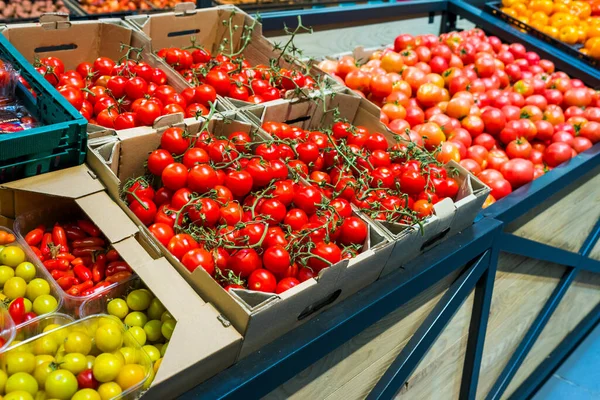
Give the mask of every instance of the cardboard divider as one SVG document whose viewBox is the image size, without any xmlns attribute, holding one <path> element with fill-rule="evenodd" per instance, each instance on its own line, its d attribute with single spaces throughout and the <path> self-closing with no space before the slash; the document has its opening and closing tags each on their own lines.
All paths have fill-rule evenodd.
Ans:
<svg viewBox="0 0 600 400">
<path fill-rule="evenodd" d="M 163 130 L 158 130 L 147 138 L 133 136 L 129 137 L 118 136 L 108 130 L 105 135 L 116 139 L 110 142 L 100 137 L 89 142 L 88 163 L 107 185 L 109 194 L 137 224 L 139 228 L 159 251 L 203 298 L 215 305 L 244 336 L 240 358 L 245 356 L 306 321 L 323 310 L 376 280 L 390 255 L 393 245 L 387 240 L 386 236 L 373 226 L 369 226 L 369 239 L 366 250 L 350 261 L 345 260 L 321 271 L 317 279 L 310 279 L 279 295 L 255 292 L 247 290 L 233 289 L 231 293 L 226 292 L 204 269 L 199 268 L 190 273 L 171 253 L 154 239 L 145 226 L 141 224 L 120 198 L 120 189 L 126 180 L 142 173 L 141 168 L 134 171 L 126 166 L 131 165 L 141 166 L 147 158 L 151 142 L 155 144 L 154 150 L 158 147 Z M 230 132 L 243 131 L 253 137 L 259 129 L 241 113 L 227 112 L 214 118 L 208 122 L 207 129 L 218 136 L 227 136 Z M 191 135 L 199 132 L 203 124 L 195 124 L 186 128 Z M 132 143 L 145 140 L 145 146 L 140 149 Z M 107 159 L 100 154 L 112 153 L 110 167 Z M 127 160 L 120 162 L 115 169 L 115 160 Z M 113 150 L 107 151 L 104 147 L 111 146 Z M 96 148 L 95 141 L 100 141 L 100 146 Z"/>
<path fill-rule="evenodd" d="M 0 212 L 9 220 L 27 212 L 36 212 L 48 221 L 55 221 L 64 218 L 75 218 L 83 213 L 100 228 L 111 244 L 178 321 L 167 352 L 148 395 L 157 397 L 169 387 L 171 396 L 180 394 L 204 380 L 228 367 L 234 363 L 240 351 L 242 337 L 233 327 L 223 322 L 218 312 L 194 291 L 180 275 L 173 269 L 168 261 L 155 252 L 148 252 L 143 236 L 139 232 L 138 227 L 109 196 L 95 174 L 84 165 L 37 177 L 29 178 L 0 186 Z M 61 211 L 43 214 L 44 209 L 53 209 Z M 22 228 L 27 229 L 27 223 Z"/>
<path fill-rule="evenodd" d="M 379 228 L 394 242 L 394 248 L 387 262 L 382 269 L 381 276 L 400 268 L 406 263 L 450 236 L 471 225 L 489 193 L 489 188 L 457 163 L 453 162 L 445 165 L 446 171 L 451 171 L 461 186 L 455 202 L 448 198 L 434 205 L 434 215 L 425 220 L 422 231 L 417 225 L 410 226 L 392 222 L 370 221 Z M 259 126 L 265 121 L 285 122 L 309 130 L 317 130 L 332 125 L 334 114 L 326 111 L 337 108 L 341 117 L 346 119 L 356 126 L 361 125 L 373 132 L 380 132 L 385 136 L 390 146 L 397 143 L 396 135 L 392 132 L 379 120 L 380 110 L 376 105 L 347 89 L 343 92 L 337 93 L 310 101 L 285 104 L 259 105 L 243 110 L 247 118 Z"/>
<path fill-rule="evenodd" d="M 249 42 L 241 53 L 244 57 L 253 67 L 260 64 L 270 66 L 272 59 L 278 59 L 277 65 L 281 68 L 303 70 L 307 68 L 313 77 L 327 80 L 334 91 L 342 86 L 314 65 L 308 65 L 290 57 L 291 63 L 280 57 L 281 53 L 262 33 L 262 25 L 249 15 L 235 6 L 222 6 L 199 9 L 187 9 L 189 3 L 177 4 L 173 12 L 145 15 L 138 15 L 126 17 L 126 21 L 136 27 L 149 39 L 152 51 L 156 52 L 163 48 L 175 47 L 184 48 L 189 47 L 193 40 L 196 45 L 202 46 L 208 50 L 214 55 L 220 51 L 222 43 L 226 54 L 237 54 L 245 43 L 248 37 Z M 225 97 L 232 107 L 239 108 L 251 106 L 252 103 Z M 222 21 L 228 21 L 231 17 L 231 26 L 238 26 L 238 29 L 233 29 L 231 33 Z M 264 104 L 285 103 L 292 101 L 285 98 L 281 98 Z M 255 27 L 251 33 L 243 33 L 244 27 Z"/>
<path fill-rule="evenodd" d="M 35 24 L 18 24 L 0 27 L 0 31 L 30 63 L 34 63 L 35 59 L 51 56 L 59 57 L 65 64 L 65 70 L 75 70 L 78 64 L 82 62 L 93 62 L 99 57 L 108 57 L 116 61 L 121 59 L 127 55 L 128 46 L 143 49 L 140 54 L 142 60 L 154 68 L 159 68 L 167 74 L 167 83 L 180 92 L 189 87 L 184 78 L 174 70 L 165 62 L 150 51 L 151 45 L 149 39 L 131 25 L 122 20 L 116 18 L 93 21 L 69 21 L 67 17 L 62 17 L 57 20 Z M 165 124 L 183 123 L 184 116 L 180 113 L 158 117 L 154 123 L 155 129 Z M 92 133 L 106 128 L 96 125 L 88 124 L 88 132 Z M 138 127 L 130 130 L 148 129 L 153 127 Z M 219 107 L 227 107 L 228 103 L 224 104 Z M 61 96 L 57 91 L 56 96 Z"/>
</svg>

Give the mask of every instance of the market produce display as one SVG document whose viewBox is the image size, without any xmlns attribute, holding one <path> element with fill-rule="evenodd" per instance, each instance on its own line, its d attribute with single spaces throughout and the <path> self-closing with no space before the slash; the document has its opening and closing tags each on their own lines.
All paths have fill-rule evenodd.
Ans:
<svg viewBox="0 0 600 400">
<path fill-rule="evenodd" d="M 496 37 L 485 35 L 480 29 L 457 33 L 417 36 L 402 34 L 396 38 L 393 48 L 374 52 L 364 66 L 357 66 L 353 56 L 345 56 L 338 60 L 325 60 L 319 64 L 321 68 L 334 75 L 352 89 L 381 106 L 382 112 L 381 118 L 395 133 L 426 137 L 425 146 L 436 152 L 439 161 L 455 160 L 478 177 L 492 189 L 488 205 L 591 147 L 600 140 L 600 99 L 597 92 L 587 87 L 579 79 L 571 79 L 564 73 L 555 71 L 553 62 L 542 59 L 534 52 L 517 43 L 504 44 Z"/>
<path fill-rule="evenodd" d="M 600 60 L 600 3 L 596 0 L 581 1 L 559 0 L 502 0 L 501 5 L 501 11 L 507 15 L 516 19 L 554 38 L 572 46 L 576 45 L 580 52 Z"/>
<path fill-rule="evenodd" d="M 80 0 L 78 5 L 86 12 L 90 14 L 98 14 L 122 12 L 126 12 L 142 10 L 151 10 L 152 6 L 144 0 Z"/>
<path fill-rule="evenodd" d="M 82 62 L 76 66 L 76 70 L 65 71 L 64 63 L 60 58 L 51 56 L 40 59 L 35 64 L 37 71 L 41 74 L 91 123 L 109 128 L 126 129 L 138 126 L 151 126 L 159 116 L 183 112 L 187 118 L 207 114 L 209 104 L 215 102 L 216 94 L 200 94 L 188 97 L 168 84 L 167 74 L 159 68 L 153 68 L 141 60 L 142 49 L 129 48 L 126 55 L 120 60 L 115 61 L 107 57 L 100 57 L 92 62 Z"/>
<path fill-rule="evenodd" d="M 51 13 L 56 12 L 69 14 L 70 11 L 62 0 L 32 0 L 34 1 L 27 0 L 23 1 L 19 0 L 8 0 L 4 1 L 0 1 L 0 19 L 5 20 L 14 20 L 36 18 L 40 17 L 43 13 Z"/>
<path fill-rule="evenodd" d="M 22 82 L 29 89 L 27 82 L 21 76 L 11 64 L 5 61 L 0 59 L 0 135 L 3 134 L 21 131 L 35 127 L 37 123 L 30 113 L 17 98 L 15 91 L 18 82 Z"/>
<path fill-rule="evenodd" d="M 152 367 L 149 356 L 119 320 L 113 317 L 100 315 L 87 318 L 60 328 L 47 331 L 43 334 L 12 346 L 9 350 L 0 355 L 0 391 L 5 399 L 31 399 L 41 397 L 69 400 L 98 399 L 109 399 L 125 396 L 135 396 L 143 389 L 147 388 L 151 382 Z"/>
<path fill-rule="evenodd" d="M 55 286 L 50 280 L 48 274 L 38 268 L 27 255 L 25 248 L 10 231 L 0 228 L 0 298 L 3 306 L 7 308 L 11 318 L 17 327 L 35 319 L 40 316 L 56 311 L 60 305 L 60 299 Z M 0 337 L 0 348 L 4 345 L 4 339 Z"/>
</svg>

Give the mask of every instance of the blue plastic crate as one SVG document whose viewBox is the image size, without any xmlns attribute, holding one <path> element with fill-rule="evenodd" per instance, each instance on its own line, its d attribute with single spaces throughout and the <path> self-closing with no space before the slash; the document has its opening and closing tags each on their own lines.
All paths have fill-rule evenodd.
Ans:
<svg viewBox="0 0 600 400">
<path fill-rule="evenodd" d="M 87 131 L 87 122 L 83 116 L 45 80 L 2 34 L 0 34 L 0 58 L 10 62 L 14 67 L 30 85 L 36 94 L 35 98 L 22 84 L 18 84 L 16 92 L 17 97 L 41 125 L 24 131 L 7 134 L 0 134 L 0 182 L 5 182 L 78 165 L 84 162 L 86 153 Z"/>
</svg>

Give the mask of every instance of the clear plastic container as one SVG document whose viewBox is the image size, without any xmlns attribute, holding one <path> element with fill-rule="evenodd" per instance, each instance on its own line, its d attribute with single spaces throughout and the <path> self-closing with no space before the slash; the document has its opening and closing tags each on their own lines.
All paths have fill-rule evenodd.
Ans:
<svg viewBox="0 0 600 400">
<path fill-rule="evenodd" d="M 50 292 L 49 294 L 57 300 L 57 307 L 53 312 L 61 310 L 63 303 L 62 291 L 55 281 L 31 249 L 19 235 L 15 235 L 17 240 L 4 246 L 19 246 L 25 253 L 26 262 L 28 261 L 35 265 L 36 271 L 35 278 L 32 279 L 41 278 L 48 282 L 50 288 Z M 38 321 L 46 315 L 49 314 L 42 314 L 26 322 L 19 324 L 13 321 L 14 324 L 17 330 L 22 326 L 26 324 Z M 11 234 L 15 234 L 10 229 L 0 226 L 0 230 Z"/>
<path fill-rule="evenodd" d="M 90 220 L 73 200 L 69 199 L 67 201 L 59 202 L 48 208 L 41 208 L 34 211 L 22 214 L 16 218 L 14 225 L 14 229 L 18 238 L 24 240 L 25 235 L 31 230 L 42 224 L 47 227 L 52 226 L 58 222 L 72 222 L 81 219 Z M 107 287 L 101 291 L 88 296 L 74 296 L 67 294 L 57 283 L 56 286 L 63 300 L 63 308 L 64 312 L 77 318 L 79 317 L 78 312 L 82 303 L 88 299 L 93 298 L 99 294 L 104 293 L 117 285 L 118 282 Z M 56 281 L 50 276 L 53 282 Z"/>
<path fill-rule="evenodd" d="M 88 317 L 28 339 L 13 346 L 7 351 L 0 355 L 0 368 L 7 372 L 9 379 L 12 374 L 6 368 L 11 364 L 8 359 L 18 352 L 19 357 L 33 357 L 33 351 L 40 342 L 47 346 L 46 340 L 52 340 L 56 342 L 65 342 L 69 334 L 76 332 L 90 338 L 92 342 L 91 350 L 84 356 L 91 355 L 98 356 L 102 353 L 97 346 L 95 335 L 98 328 L 108 323 L 114 324 L 119 327 L 123 338 L 122 345 L 118 348 L 129 347 L 128 352 L 124 359 L 124 366 L 136 364 L 143 368 L 143 375 L 138 382 L 125 390 L 113 399 L 135 399 L 139 397 L 146 383 L 152 374 L 152 363 L 148 356 L 130 333 L 126 331 L 125 327 L 117 318 L 102 314 Z M 49 354 L 60 364 L 65 355 L 63 346 L 56 346 L 56 351 Z M 33 398 L 40 398 L 51 397 L 48 393 L 37 393 Z M 118 377 L 108 381 L 113 382 L 120 380 Z M 31 356 L 27 356 L 23 353 L 31 353 Z"/>
<path fill-rule="evenodd" d="M 102 313 L 107 313 L 107 305 L 112 299 L 119 298 L 126 298 L 127 294 L 133 290 L 146 287 L 138 276 L 133 276 L 126 280 L 118 283 L 107 290 L 88 298 L 82 303 L 78 313 L 78 315 L 82 318 Z"/>
<path fill-rule="evenodd" d="M 16 335 L 16 328 L 14 322 L 10 316 L 6 308 L 0 306 L 0 340 L 1 338 L 0 353 L 1 353 L 10 346 L 14 339 Z"/>
<path fill-rule="evenodd" d="M 32 321 L 21 325 L 16 331 L 16 336 L 14 340 L 23 341 L 42 334 L 47 327 L 51 325 L 58 325 L 62 327 L 75 321 L 74 317 L 61 313 L 53 313 L 51 314 L 46 314 L 36 321 Z"/>
</svg>

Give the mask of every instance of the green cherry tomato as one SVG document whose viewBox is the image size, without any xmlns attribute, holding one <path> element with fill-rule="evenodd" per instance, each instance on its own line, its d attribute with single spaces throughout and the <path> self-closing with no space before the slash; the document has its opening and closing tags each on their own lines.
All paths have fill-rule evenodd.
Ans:
<svg viewBox="0 0 600 400">
<path fill-rule="evenodd" d="M 153 362 L 157 361 L 160 357 L 160 350 L 156 347 L 152 345 L 146 345 L 141 348 L 147 353 L 151 360 Z"/>
<path fill-rule="evenodd" d="M 26 293 L 28 298 L 33 301 L 38 297 L 42 295 L 46 295 L 50 294 L 50 287 L 49 283 L 45 280 L 41 278 L 35 278 L 29 282 Z"/>
<path fill-rule="evenodd" d="M 3 397 L 3 400 L 33 400 L 33 396 L 29 393 L 25 391 L 15 391 L 8 394 Z"/>
<path fill-rule="evenodd" d="M 148 320 L 148 317 L 143 312 L 135 311 L 134 312 L 130 312 L 125 318 L 124 323 L 128 326 L 135 326 L 144 327 Z"/>
<path fill-rule="evenodd" d="M 104 352 L 112 352 L 116 350 L 122 346 L 123 342 L 123 336 L 120 327 L 114 324 L 107 324 L 100 327 L 96 330 L 95 337 L 95 342 L 98 349 Z"/>
<path fill-rule="evenodd" d="M 33 304 L 32 301 L 25 297 L 26 298 L 23 298 L 25 309 L 26 312 L 31 312 L 33 308 Z"/>
<path fill-rule="evenodd" d="M 54 362 L 46 361 L 36 367 L 33 374 L 34 377 L 38 383 L 40 389 L 44 390 L 46 380 L 50 374 L 56 369 L 53 363 Z"/>
<path fill-rule="evenodd" d="M 80 353 L 69 353 L 65 355 L 60 364 L 60 367 L 64 369 L 69 371 L 75 375 L 79 374 L 82 371 L 86 369 L 87 365 L 87 361 L 86 356 Z"/>
<path fill-rule="evenodd" d="M 149 319 L 154 320 L 152 319 L 160 320 L 162 315 L 166 310 L 166 309 L 163 305 L 158 298 L 153 298 L 147 310 L 147 314 L 149 318 Z"/>
<path fill-rule="evenodd" d="M 144 326 L 144 331 L 146 332 L 147 338 L 150 341 L 156 341 L 160 340 L 162 336 L 161 332 L 162 322 L 158 320 L 152 320 L 147 322 Z"/>
<path fill-rule="evenodd" d="M 38 389 L 38 383 L 35 378 L 31 375 L 23 372 L 19 372 L 10 376 L 6 383 L 5 389 L 7 393 L 18 391 L 25 391 L 33 396 L 37 393 Z"/>
<path fill-rule="evenodd" d="M 89 389 L 84 389 L 80 390 L 77 392 L 75 394 L 72 398 L 72 400 L 101 400 L 101 396 L 100 395 L 96 390 L 87 388 Z"/>
<path fill-rule="evenodd" d="M 92 344 L 91 338 L 87 334 L 83 332 L 76 331 L 68 334 L 64 343 L 64 347 L 66 352 L 70 353 L 72 352 L 87 355 L 91 352 Z"/>
<path fill-rule="evenodd" d="M 14 268 L 18 266 L 19 264 L 25 261 L 25 253 L 20 247 L 16 246 L 5 246 L 0 253 L 0 263 L 7 265 Z"/>
<path fill-rule="evenodd" d="M 4 287 L 5 283 L 11 278 L 15 276 L 15 270 L 9 266 L 3 265 L 1 266 L 0 267 L 0 288 Z"/>
<path fill-rule="evenodd" d="M 57 352 L 59 345 L 58 343 L 52 335 L 47 335 L 40 338 L 33 343 L 33 352 L 36 356 L 39 355 L 53 355 Z"/>
<path fill-rule="evenodd" d="M 93 368 L 93 374 L 96 380 L 103 383 L 112 381 L 116 379 L 123 364 L 121 360 L 116 356 L 112 354 L 108 353 L 103 353 L 97 356 Z"/>
<path fill-rule="evenodd" d="M 107 310 L 109 314 L 117 317 L 122 320 L 126 317 L 129 312 L 129 309 L 125 300 L 117 298 L 110 301 L 107 306 Z"/>
<path fill-rule="evenodd" d="M 63 369 L 59 369 L 50 373 L 45 383 L 46 398 L 53 398 L 63 400 L 69 400 L 77 391 L 78 385 L 76 377 L 69 371 Z"/>
<path fill-rule="evenodd" d="M 172 319 L 165 320 L 161 327 L 161 333 L 166 339 L 170 339 L 172 335 L 176 325 L 176 320 Z"/>
<path fill-rule="evenodd" d="M 168 342 L 165 342 L 161 348 L 161 357 L 164 357 L 168 347 L 168 343 L 170 342 L 166 341 Z"/>
<path fill-rule="evenodd" d="M 135 290 L 128 294 L 127 299 L 127 304 L 129 308 L 135 311 L 139 311 L 146 310 L 150 305 L 153 296 L 149 291 L 141 289 L 137 289 L 139 290 Z"/>
<path fill-rule="evenodd" d="M 4 370 L 0 369 L 0 395 L 3 395 L 5 392 L 5 387 L 7 379 L 7 374 Z"/>
<path fill-rule="evenodd" d="M 45 295 L 41 295 L 36 298 L 33 303 L 33 310 L 37 315 L 41 315 L 46 314 L 52 312 L 56 310 L 58 306 L 58 301 L 52 295 L 47 294 Z"/>
<path fill-rule="evenodd" d="M 114 382 L 102 383 L 98 388 L 98 392 L 102 400 L 108 400 L 114 398 L 118 396 L 122 393 L 122 388 L 116 383 Z"/>
<path fill-rule="evenodd" d="M 174 317 L 167 311 L 165 311 L 161 316 L 160 320 L 163 322 L 169 319 L 174 319 Z"/>
<path fill-rule="evenodd" d="M 145 345 L 147 338 L 146 332 L 145 332 L 144 328 L 137 326 L 131 326 L 128 330 L 128 331 L 133 337 L 141 346 Z"/>
<path fill-rule="evenodd" d="M 34 265 L 30 262 L 22 262 L 16 267 L 15 272 L 16 276 L 23 278 L 26 282 L 30 282 L 31 280 L 35 278 L 36 273 L 36 269 Z"/>
<path fill-rule="evenodd" d="M 119 351 L 123 357 L 124 363 L 125 364 L 132 364 L 139 363 L 141 356 L 141 354 L 140 354 L 142 350 L 132 347 L 124 346 L 126 347 L 122 347 Z"/>
<path fill-rule="evenodd" d="M 11 300 L 13 300 L 20 297 L 24 297 L 26 293 L 27 284 L 23 278 L 15 276 L 7 280 L 3 287 L 3 291 L 6 296 Z"/>
<path fill-rule="evenodd" d="M 9 376 L 19 372 L 32 373 L 35 367 L 35 357 L 33 353 L 22 351 L 11 351 L 6 354 L 4 359 L 5 363 L 5 370 Z"/>
<path fill-rule="evenodd" d="M 55 361 L 55 357 L 51 355 L 37 355 L 39 356 L 35 356 L 35 365 L 36 367 L 46 362 L 53 362 Z"/>
</svg>

